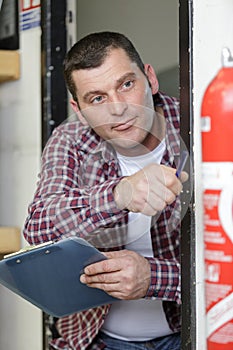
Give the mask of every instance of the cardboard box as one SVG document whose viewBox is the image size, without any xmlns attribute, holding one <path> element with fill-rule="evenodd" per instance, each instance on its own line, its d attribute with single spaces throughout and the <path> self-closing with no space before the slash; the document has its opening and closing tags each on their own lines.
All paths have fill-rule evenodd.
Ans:
<svg viewBox="0 0 233 350">
<path fill-rule="evenodd" d="M 21 245 L 21 233 L 19 228 L 17 227 L 0 227 L 0 254 L 2 255 L 18 251 L 20 249 Z"/>
<path fill-rule="evenodd" d="M 16 80 L 20 78 L 20 56 L 18 51 L 4 50 L 0 50 L 0 83 L 3 82 L 7 81 Z"/>
</svg>

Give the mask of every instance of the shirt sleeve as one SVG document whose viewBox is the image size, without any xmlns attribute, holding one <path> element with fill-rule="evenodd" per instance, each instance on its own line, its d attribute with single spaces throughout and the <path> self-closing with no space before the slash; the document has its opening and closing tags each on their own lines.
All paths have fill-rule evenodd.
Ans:
<svg viewBox="0 0 233 350">
<path fill-rule="evenodd" d="M 170 301 L 175 301 L 179 304 L 181 304 L 181 294 L 180 271 L 180 263 L 174 260 L 169 260 L 154 258 L 147 258 L 150 263 L 151 269 L 151 282 L 145 298 L 153 298 L 165 300 Z"/>
<path fill-rule="evenodd" d="M 46 146 L 42 156 L 42 169 L 40 174 L 36 192 L 33 201 L 30 205 L 23 232 L 26 239 L 30 244 L 36 244 L 51 240 L 55 240 L 65 236 L 76 235 L 88 239 L 88 235 L 92 235 L 110 225 L 112 227 L 124 218 L 126 214 L 117 208 L 114 200 L 113 191 L 114 188 L 121 178 L 112 178 L 106 181 L 101 181 L 92 186 L 83 185 L 80 176 L 80 165 L 83 160 L 69 135 L 56 131 Z"/>
</svg>

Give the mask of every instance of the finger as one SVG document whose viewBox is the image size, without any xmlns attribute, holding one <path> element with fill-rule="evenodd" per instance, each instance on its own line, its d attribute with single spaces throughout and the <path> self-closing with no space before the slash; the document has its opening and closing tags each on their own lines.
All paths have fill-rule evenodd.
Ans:
<svg viewBox="0 0 233 350">
<path fill-rule="evenodd" d="M 119 292 L 122 288 L 119 287 L 119 282 L 105 283 L 97 280 L 95 275 L 90 277 L 91 276 L 82 275 L 80 278 L 80 282 L 87 285 L 89 287 L 93 288 L 97 288 L 103 290 L 108 293 L 115 292 Z"/>
<path fill-rule="evenodd" d="M 182 171 L 179 177 L 180 181 L 183 183 L 187 181 L 189 177 L 188 173 L 184 171 Z"/>
<path fill-rule="evenodd" d="M 108 260 L 103 260 L 99 262 L 89 265 L 86 268 L 85 266 L 84 273 L 87 275 L 94 275 L 98 274 L 107 273 L 115 271 L 118 271 L 120 268 L 118 263 L 117 260 L 112 259 L 106 259 Z"/>
<path fill-rule="evenodd" d="M 147 201 L 142 208 L 141 206 L 138 211 L 139 211 L 143 214 L 149 216 L 153 216 L 162 211 L 168 205 L 172 204 L 175 200 L 177 196 L 171 191 L 167 189 L 164 189 L 164 192 L 159 194 L 150 193 L 150 194 Z"/>
<path fill-rule="evenodd" d="M 122 282 L 124 280 L 126 280 L 127 273 L 125 271 L 125 274 L 121 268 L 120 270 L 104 273 L 93 275 L 84 275 L 82 279 L 85 278 L 85 282 L 87 283 L 96 284 L 94 283 L 107 284 L 114 284 Z"/>
<path fill-rule="evenodd" d="M 120 258 L 124 256 L 129 254 L 129 251 L 127 249 L 123 249 L 123 250 L 116 251 L 104 252 L 103 253 L 108 259 L 112 259 L 116 258 L 114 259 Z"/>
<path fill-rule="evenodd" d="M 161 168 L 161 170 L 163 174 L 163 176 L 162 176 L 158 179 L 161 183 L 163 185 L 169 190 L 173 192 L 176 196 L 179 195 L 182 189 L 182 185 L 179 177 L 178 179 L 176 175 L 176 169 L 172 168 L 169 168 L 162 165 Z"/>
<path fill-rule="evenodd" d="M 179 180 L 179 184 L 176 189 L 175 194 L 172 189 L 168 188 L 161 183 L 157 184 L 156 183 L 156 187 L 152 188 L 148 195 L 148 199 L 147 202 L 153 207 L 158 210 L 162 210 L 166 205 L 166 204 L 170 204 L 174 201 L 176 197 L 180 192 L 182 188 L 180 181 Z"/>
<path fill-rule="evenodd" d="M 92 285 L 88 285 L 88 287 L 93 288 L 101 289 L 102 290 L 113 297 L 122 300 L 129 300 L 136 299 L 136 297 L 130 295 L 130 296 L 126 294 L 122 291 L 122 287 L 121 287 L 117 284 L 94 284 Z"/>
<path fill-rule="evenodd" d="M 92 275 L 91 276 L 89 275 L 82 274 L 80 277 L 80 281 L 88 285 L 95 286 L 98 284 L 98 285 L 102 285 L 113 284 L 119 283 L 120 277 L 120 275 L 116 272 L 112 273 L 108 273 Z M 99 288 L 99 286 L 98 287 L 95 288 Z"/>
<path fill-rule="evenodd" d="M 186 182 L 188 180 L 189 176 L 189 174 L 185 171 L 181 171 L 180 175 L 179 176 L 179 177 L 176 176 L 176 178 L 180 180 L 181 183 Z M 163 170 L 164 172 L 165 169 L 171 172 L 176 175 L 177 170 L 178 169 L 172 168 L 167 167 L 163 165 L 161 167 Z"/>
<path fill-rule="evenodd" d="M 111 282 L 113 283 L 108 282 L 104 283 L 99 281 L 94 281 L 94 280 L 91 276 L 91 281 L 89 280 L 89 276 L 85 276 L 85 279 L 82 275 L 82 279 L 80 278 L 81 282 L 86 284 L 88 287 L 100 289 L 111 295 L 120 299 L 132 299 L 134 298 L 135 290 L 130 287 L 127 287 L 126 283 L 124 283 L 119 281 Z"/>
<path fill-rule="evenodd" d="M 155 216 L 159 211 L 155 209 L 150 205 L 147 203 L 144 207 L 142 211 L 140 212 L 143 214 L 147 216 Z"/>
</svg>

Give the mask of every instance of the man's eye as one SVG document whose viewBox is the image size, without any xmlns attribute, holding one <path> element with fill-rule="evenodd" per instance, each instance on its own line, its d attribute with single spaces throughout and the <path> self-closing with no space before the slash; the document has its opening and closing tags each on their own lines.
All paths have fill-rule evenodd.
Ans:
<svg viewBox="0 0 233 350">
<path fill-rule="evenodd" d="M 100 103 L 102 102 L 103 98 L 102 96 L 97 96 L 91 100 L 91 103 L 95 104 Z"/>
<path fill-rule="evenodd" d="M 128 80 L 130 81 L 126 81 L 123 85 L 123 88 L 129 88 L 133 85 L 133 81 L 132 80 Z"/>
</svg>

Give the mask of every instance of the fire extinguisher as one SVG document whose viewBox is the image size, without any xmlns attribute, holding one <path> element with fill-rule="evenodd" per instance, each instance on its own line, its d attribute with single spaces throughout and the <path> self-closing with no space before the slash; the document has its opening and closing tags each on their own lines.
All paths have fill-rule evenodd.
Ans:
<svg viewBox="0 0 233 350">
<path fill-rule="evenodd" d="M 233 350 L 233 58 L 229 49 L 225 47 L 222 51 L 222 67 L 206 89 L 202 102 L 201 113 L 202 155 L 203 202 L 203 217 L 205 252 L 205 284 L 206 318 L 207 332 L 206 337 L 208 350 Z"/>
</svg>

